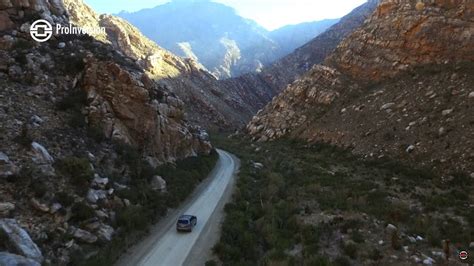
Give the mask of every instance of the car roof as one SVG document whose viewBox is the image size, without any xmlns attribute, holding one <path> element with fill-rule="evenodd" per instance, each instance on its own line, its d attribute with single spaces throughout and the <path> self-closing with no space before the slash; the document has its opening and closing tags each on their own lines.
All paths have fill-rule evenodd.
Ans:
<svg viewBox="0 0 474 266">
<path fill-rule="evenodd" d="M 178 218 L 181 219 L 190 219 L 195 216 L 192 215 L 182 215 Z"/>
</svg>

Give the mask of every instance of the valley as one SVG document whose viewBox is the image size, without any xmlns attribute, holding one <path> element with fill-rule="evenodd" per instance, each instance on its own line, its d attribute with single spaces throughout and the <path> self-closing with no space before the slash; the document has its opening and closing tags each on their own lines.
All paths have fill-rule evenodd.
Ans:
<svg viewBox="0 0 474 266">
<path fill-rule="evenodd" d="M 207 265 L 464 265 L 473 261 L 460 258 L 461 250 L 474 255 L 474 141 L 474 3 L 463 0 L 368 0 L 339 19 L 323 19 L 287 26 L 270 31 L 242 16 L 240 8 L 208 0 L 191 1 L 175 0 L 151 8 L 101 15 L 91 7 L 105 3 L 92 0 L 0 0 L 0 265 Z M 91 35 L 46 34 L 34 27 L 39 20 L 52 26 L 96 28 Z M 176 219 L 184 213 L 197 216 L 199 222 L 190 234 L 175 233 Z M 38 43 L 35 33 L 49 38 Z"/>
</svg>

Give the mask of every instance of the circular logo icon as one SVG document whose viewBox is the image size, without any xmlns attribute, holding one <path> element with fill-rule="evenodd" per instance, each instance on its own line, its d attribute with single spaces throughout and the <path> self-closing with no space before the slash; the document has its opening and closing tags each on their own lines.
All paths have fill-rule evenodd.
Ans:
<svg viewBox="0 0 474 266">
<path fill-rule="evenodd" d="M 52 37 L 53 33 L 52 24 L 47 21 L 43 19 L 35 21 L 31 26 L 30 29 L 30 34 L 33 39 L 38 42 L 45 42 L 49 40 Z"/>
<path fill-rule="evenodd" d="M 463 260 L 467 260 L 468 258 L 468 253 L 465 251 L 461 251 L 459 254 L 460 259 Z"/>
</svg>

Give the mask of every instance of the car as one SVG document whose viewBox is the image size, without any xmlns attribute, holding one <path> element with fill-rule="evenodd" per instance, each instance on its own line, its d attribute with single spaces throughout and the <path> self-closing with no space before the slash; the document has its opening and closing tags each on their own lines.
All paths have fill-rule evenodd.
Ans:
<svg viewBox="0 0 474 266">
<path fill-rule="evenodd" d="M 176 228 L 178 232 L 184 231 L 191 232 L 196 225 L 197 223 L 197 217 L 193 215 L 181 215 L 178 219 L 176 224 Z"/>
</svg>

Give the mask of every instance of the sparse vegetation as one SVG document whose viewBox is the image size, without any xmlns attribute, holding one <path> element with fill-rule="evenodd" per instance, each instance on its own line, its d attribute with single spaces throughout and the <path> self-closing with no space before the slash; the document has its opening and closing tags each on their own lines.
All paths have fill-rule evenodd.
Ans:
<svg viewBox="0 0 474 266">
<path fill-rule="evenodd" d="M 166 164 L 154 169 L 145 161 L 141 157 L 139 151 L 126 144 L 116 144 L 116 149 L 119 157 L 115 163 L 119 165 L 128 165 L 132 174 L 132 179 L 130 182 L 130 189 L 126 189 L 121 191 L 117 191 L 117 195 L 121 198 L 130 200 L 133 205 L 117 210 L 117 221 L 116 225 L 121 228 L 122 233 L 116 236 L 112 242 L 103 247 L 97 255 L 85 261 L 82 258 L 74 261 L 73 265 L 112 265 L 125 249 L 142 237 L 150 225 L 158 221 L 166 212 L 168 208 L 175 207 L 190 195 L 197 185 L 206 178 L 209 173 L 213 169 L 218 158 L 217 152 L 213 150 L 209 156 L 203 156 L 187 158 L 174 164 Z M 150 179 L 155 175 L 160 175 L 167 181 L 167 193 L 162 193 L 152 190 L 149 184 Z"/>
<path fill-rule="evenodd" d="M 242 165 L 233 202 L 225 206 L 226 216 L 220 241 L 213 249 L 225 265 L 246 265 L 265 264 L 272 261 L 291 262 L 295 265 L 351 265 L 353 260 L 360 261 L 371 260 L 378 263 L 385 258 L 378 242 L 381 238 L 388 243 L 384 249 L 397 250 L 408 241 L 399 234 L 386 235 L 385 226 L 390 223 L 407 234 L 427 238 L 425 248 L 439 247 L 442 239 L 450 239 L 459 246 L 467 247 L 474 238 L 471 222 L 466 224 L 458 223 L 458 219 L 469 220 L 469 213 L 453 211 L 453 206 L 465 206 L 469 201 L 469 190 L 473 187 L 469 182 L 466 188 L 438 181 L 439 177 L 427 169 L 414 169 L 388 159 L 378 160 L 363 160 L 344 150 L 322 143 L 309 144 L 292 140 L 282 140 L 266 143 L 253 143 L 244 139 L 219 137 L 213 140 L 218 146 L 233 152 L 241 158 Z M 326 250 L 336 248 L 343 257 L 331 257 Z M 296 245 L 302 245 L 303 249 L 295 255 L 289 255 Z M 464 175 L 454 174 L 452 180 L 464 180 Z M 253 166 L 254 161 L 261 163 L 265 166 L 261 170 Z M 338 241 L 340 234 L 345 235 L 344 241 Z M 413 208 L 414 204 L 420 204 L 421 208 Z M 374 222 L 381 225 L 374 228 Z M 447 192 L 435 192 L 442 189 Z"/>
<path fill-rule="evenodd" d="M 71 179 L 71 182 L 75 185 L 80 189 L 87 189 L 89 186 L 89 182 L 93 176 L 93 172 L 90 166 L 88 159 L 84 158 L 72 157 L 68 157 L 61 160 L 56 163 L 56 167 L 62 174 Z"/>
</svg>

